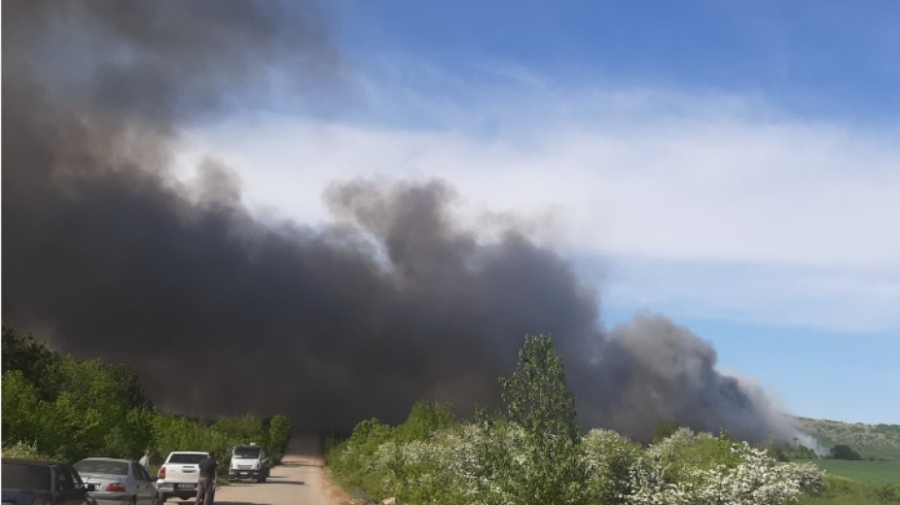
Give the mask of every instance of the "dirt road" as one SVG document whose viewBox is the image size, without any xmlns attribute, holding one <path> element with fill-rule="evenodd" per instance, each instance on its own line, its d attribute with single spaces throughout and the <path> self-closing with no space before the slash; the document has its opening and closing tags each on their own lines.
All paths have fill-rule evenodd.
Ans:
<svg viewBox="0 0 900 505">
<path fill-rule="evenodd" d="M 294 436 L 281 465 L 274 467 L 266 483 L 234 483 L 216 488 L 215 505 L 342 505 L 344 498 L 337 489 L 330 485 L 325 478 L 322 460 L 318 453 L 318 443 L 316 437 L 302 437 Z M 174 504 L 174 500 L 165 505 Z"/>
</svg>

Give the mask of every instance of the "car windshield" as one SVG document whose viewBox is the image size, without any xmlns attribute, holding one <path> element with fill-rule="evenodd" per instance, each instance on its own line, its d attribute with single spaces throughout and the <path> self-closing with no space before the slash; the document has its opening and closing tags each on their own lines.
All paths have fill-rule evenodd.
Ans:
<svg viewBox="0 0 900 505">
<path fill-rule="evenodd" d="M 51 469 L 47 466 L 9 462 L 2 462 L 2 488 L 7 489 L 34 490 L 51 490 Z"/>
<path fill-rule="evenodd" d="M 260 447 L 235 447 L 233 457 L 237 459 L 258 459 L 260 456 Z"/>
<path fill-rule="evenodd" d="M 193 464 L 197 464 L 206 457 L 206 454 L 198 453 L 175 453 L 170 456 L 168 463 Z"/>
<path fill-rule="evenodd" d="M 128 462 L 122 461 L 116 461 L 92 459 L 87 459 L 76 462 L 74 466 L 80 474 L 101 474 L 123 476 L 128 475 Z"/>
</svg>

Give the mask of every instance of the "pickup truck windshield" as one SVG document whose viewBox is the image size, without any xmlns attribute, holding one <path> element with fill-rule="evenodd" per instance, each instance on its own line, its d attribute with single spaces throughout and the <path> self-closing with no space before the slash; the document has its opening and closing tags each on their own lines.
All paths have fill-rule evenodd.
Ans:
<svg viewBox="0 0 900 505">
<path fill-rule="evenodd" d="M 238 447 L 234 449 L 233 457 L 237 459 L 258 459 L 260 456 L 260 448 L 256 447 Z"/>
<path fill-rule="evenodd" d="M 167 463 L 188 464 L 197 464 L 207 456 L 204 454 L 191 454 L 177 453 L 171 455 Z"/>
</svg>

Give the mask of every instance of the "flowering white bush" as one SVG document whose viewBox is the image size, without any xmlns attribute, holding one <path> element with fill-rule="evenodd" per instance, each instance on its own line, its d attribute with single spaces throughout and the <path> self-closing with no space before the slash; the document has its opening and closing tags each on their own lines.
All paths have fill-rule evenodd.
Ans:
<svg viewBox="0 0 900 505">
<path fill-rule="evenodd" d="M 587 479 L 571 482 L 567 499 L 569 503 L 645 505 L 777 505 L 794 503 L 802 492 L 820 492 L 825 486 L 824 473 L 812 464 L 777 463 L 763 449 L 682 429 L 669 438 L 646 449 L 613 431 L 593 429 L 581 439 L 579 464 Z M 480 423 L 458 426 L 433 433 L 428 439 L 403 442 L 389 440 L 382 442 L 360 470 L 379 479 L 379 490 L 412 505 L 515 505 L 527 502 L 520 486 L 535 479 L 547 479 L 548 475 L 538 475 L 540 467 L 532 467 L 537 446 L 529 433 L 516 424 L 487 425 Z M 549 478 L 566 478 L 565 473 Z"/>
<path fill-rule="evenodd" d="M 731 443 L 731 450 L 740 462 L 733 468 L 723 464 L 707 469 L 699 468 L 689 469 L 685 479 L 673 480 L 666 458 L 676 449 L 690 446 L 690 437 L 682 432 L 677 438 L 669 443 L 650 449 L 634 468 L 632 475 L 635 492 L 626 503 L 637 505 L 778 505 L 795 502 L 802 492 L 813 492 L 824 488 L 824 473 L 811 464 L 782 464 L 769 457 L 764 449 L 755 449 L 744 443 Z M 703 436 L 693 436 L 694 440 L 701 440 Z"/>
</svg>

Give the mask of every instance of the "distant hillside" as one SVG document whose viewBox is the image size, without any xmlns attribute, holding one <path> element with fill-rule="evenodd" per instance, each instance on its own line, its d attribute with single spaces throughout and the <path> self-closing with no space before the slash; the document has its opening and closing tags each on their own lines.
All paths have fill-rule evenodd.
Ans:
<svg viewBox="0 0 900 505">
<path fill-rule="evenodd" d="M 828 420 L 819 420 L 800 417 L 798 420 L 801 427 L 808 433 L 817 439 L 827 449 L 839 444 L 849 445 L 865 459 L 883 459 L 895 461 L 900 461 L 900 425 L 882 424 L 873 425 L 860 423 L 846 423 Z"/>
</svg>

